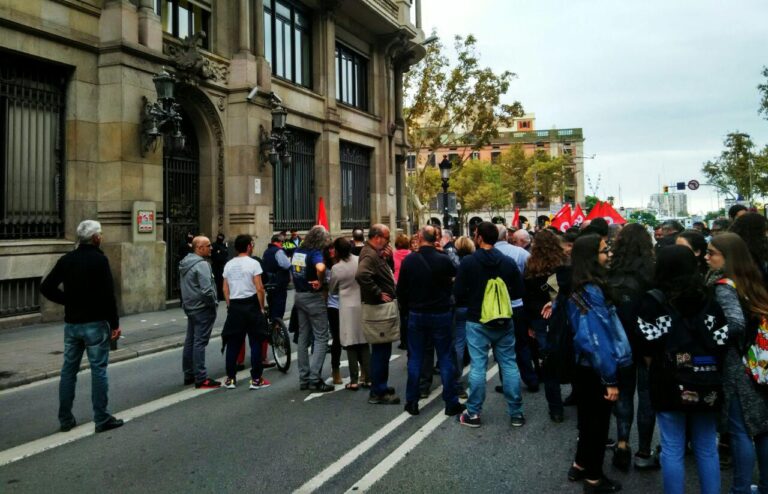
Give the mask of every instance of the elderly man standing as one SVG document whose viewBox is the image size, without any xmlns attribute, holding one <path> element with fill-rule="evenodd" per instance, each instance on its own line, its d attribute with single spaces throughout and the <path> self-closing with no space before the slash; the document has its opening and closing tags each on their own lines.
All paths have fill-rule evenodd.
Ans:
<svg viewBox="0 0 768 494">
<path fill-rule="evenodd" d="M 206 236 L 193 237 L 192 244 L 193 251 L 181 260 L 179 267 L 182 305 L 187 317 L 187 332 L 184 344 L 182 365 L 185 385 L 194 383 L 196 388 L 208 389 L 221 387 L 221 383 L 208 377 L 205 362 L 205 353 L 216 317 L 216 310 L 218 302 L 214 277 L 211 268 L 206 259 L 211 254 L 212 246 L 211 242 Z"/>
<path fill-rule="evenodd" d="M 512 244 L 525 250 L 529 252 L 530 250 L 532 241 L 530 233 L 524 229 L 520 229 L 515 231 L 512 235 Z"/>
<path fill-rule="evenodd" d="M 108 411 L 108 382 L 107 369 L 110 346 L 110 339 L 115 340 L 120 336 L 119 321 L 109 261 L 99 248 L 102 240 L 101 224 L 92 220 L 85 220 L 78 225 L 77 232 L 79 244 L 77 249 L 61 257 L 41 285 L 41 293 L 51 301 L 65 306 L 64 347 L 64 356 L 59 389 L 59 412 L 60 430 L 65 433 L 77 425 L 72 410 L 75 393 L 76 378 L 84 352 L 87 353 L 91 371 L 92 387 L 92 402 L 96 432 L 103 432 L 122 426 L 124 421 L 112 416 Z"/>
<path fill-rule="evenodd" d="M 361 293 L 361 299 L 363 306 L 363 323 L 366 334 L 372 329 L 375 334 L 379 328 L 372 328 L 368 322 L 376 319 L 371 315 L 377 312 L 378 307 L 395 301 L 396 291 L 393 271 L 387 263 L 392 254 L 392 250 L 389 245 L 390 231 L 385 225 L 375 224 L 369 229 L 368 241 L 361 251 L 356 277 Z M 388 404 L 395 405 L 400 403 L 400 399 L 395 393 L 395 389 L 388 386 L 389 365 L 392 341 L 387 342 L 372 342 L 370 378 L 372 383 L 369 399 L 369 404 Z M 396 305 L 393 315 L 399 324 L 399 315 Z"/>
</svg>

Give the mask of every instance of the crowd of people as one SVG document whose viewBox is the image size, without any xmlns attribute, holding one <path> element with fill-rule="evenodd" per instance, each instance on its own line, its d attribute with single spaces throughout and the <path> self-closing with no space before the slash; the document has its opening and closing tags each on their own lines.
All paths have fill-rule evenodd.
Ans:
<svg viewBox="0 0 768 494">
<path fill-rule="evenodd" d="M 223 386 L 206 374 L 205 353 L 221 295 L 229 310 L 221 337 L 227 372 L 225 388 L 234 388 L 247 337 L 251 352 L 250 389 L 261 389 L 271 384 L 262 376 L 266 352 L 265 283 L 270 286 L 268 305 L 272 319 L 284 317 L 289 284 L 296 290 L 290 321 L 297 335 L 299 389 L 326 393 L 343 384 L 348 391 L 368 390 L 367 402 L 374 405 L 402 405 L 411 416 L 420 414 L 419 401 L 429 397 L 434 374 L 441 376 L 444 413 L 466 427 L 482 426 L 489 354 L 498 365 L 500 383 L 494 389 L 503 395 L 512 428 L 525 426 L 523 386 L 533 394 L 543 386 L 551 423 L 565 422 L 564 406 L 577 406 L 577 452 L 566 474 L 571 481 L 582 481 L 584 492 L 617 492 L 622 485 L 604 474 L 605 451 L 613 449 L 612 465 L 624 471 L 662 468 L 664 493 L 684 493 L 685 452 L 695 455 L 701 493 L 720 493 L 722 468 L 732 469 L 730 493 L 768 492 L 768 225 L 763 215 L 737 210 L 731 220 L 716 220 L 709 231 L 703 222 L 687 230 L 675 221 L 664 222 L 655 232 L 639 224 L 615 225 L 598 218 L 563 232 L 547 227 L 531 232 L 485 221 L 458 239 L 438 226 L 426 225 L 414 235 L 392 237 L 388 226 L 377 224 L 334 239 L 322 225 L 311 228 L 301 240 L 297 233 L 275 235 L 261 258 L 254 258 L 252 237 L 240 234 L 234 241 L 235 256 L 213 271 L 207 260 L 214 246 L 206 236 L 190 238 L 190 251 L 180 262 L 182 303 L 189 322 L 183 357 L 184 382 L 203 389 Z M 389 363 L 394 342 L 408 353 L 404 402 L 389 381 Z M 62 430 L 72 427 L 71 404 L 62 374 Z M 57 267 L 43 284 L 43 293 L 56 302 L 63 297 L 51 288 L 65 267 Z M 97 423 L 115 425 L 103 399 Z M 350 370 L 346 384 L 341 373 L 341 352 L 345 349 Z M 91 226 L 81 241 L 84 246 L 100 237 Z M 636 417 L 638 433 L 634 456 L 629 436 Z M 328 352 L 331 356 L 331 384 L 322 373 Z M 611 415 L 616 420 L 616 440 L 608 439 Z M 563 399 L 561 385 L 571 383 L 571 393 Z M 654 429 L 658 424 L 660 445 L 653 447 Z M 753 486 L 754 465 L 758 466 L 759 482 Z M 463 368 L 470 366 L 465 382 Z"/>
</svg>

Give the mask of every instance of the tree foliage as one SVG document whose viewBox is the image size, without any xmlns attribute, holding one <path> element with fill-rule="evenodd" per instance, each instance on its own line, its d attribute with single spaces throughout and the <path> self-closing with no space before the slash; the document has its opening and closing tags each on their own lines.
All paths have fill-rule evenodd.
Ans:
<svg viewBox="0 0 768 494">
<path fill-rule="evenodd" d="M 768 66 L 763 67 L 762 75 L 765 77 L 766 81 L 765 83 L 758 85 L 758 90 L 760 94 L 761 101 L 760 102 L 759 113 L 763 114 L 764 118 L 768 119 Z"/>
<path fill-rule="evenodd" d="M 600 199 L 596 196 L 589 195 L 585 196 L 585 211 L 584 209 L 585 214 L 592 210 L 599 200 Z"/>
<path fill-rule="evenodd" d="M 513 117 L 524 115 L 522 105 L 516 101 L 511 104 L 502 103 L 501 98 L 507 94 L 511 81 L 517 76 L 508 70 L 498 73 L 487 67 L 481 67 L 476 38 L 470 34 L 464 37 L 458 35 L 454 38 L 455 62 L 451 61 L 445 53 L 443 44 L 438 41 L 428 45 L 426 57 L 410 70 L 404 77 L 405 104 L 404 113 L 410 144 L 415 149 L 429 149 L 432 153 L 440 147 L 459 147 L 465 149 L 455 165 L 461 166 L 470 156 L 471 151 L 485 146 L 498 136 L 498 127 L 511 125 Z"/>
<path fill-rule="evenodd" d="M 726 195 L 740 195 L 751 200 L 754 194 L 764 195 L 768 190 L 768 154 L 755 155 L 753 142 L 748 134 L 739 132 L 728 133 L 724 141 L 724 149 L 719 157 L 704 163 L 702 170 L 709 183 Z"/>
<path fill-rule="evenodd" d="M 628 222 L 633 223 L 638 223 L 655 228 L 659 223 L 655 215 L 648 211 L 640 210 L 642 211 L 634 211 L 629 215 Z"/>
</svg>

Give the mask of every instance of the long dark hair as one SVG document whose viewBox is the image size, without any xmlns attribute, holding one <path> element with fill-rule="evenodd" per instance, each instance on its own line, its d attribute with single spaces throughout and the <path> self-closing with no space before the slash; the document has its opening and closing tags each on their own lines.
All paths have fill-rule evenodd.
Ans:
<svg viewBox="0 0 768 494">
<path fill-rule="evenodd" d="M 595 234 L 590 234 L 578 237 L 574 244 L 571 254 L 572 272 L 572 288 L 574 292 L 584 287 L 584 285 L 592 283 L 598 285 L 604 292 L 608 296 L 606 292 L 607 285 L 606 281 L 607 271 L 599 262 L 599 253 L 602 236 Z"/>
<path fill-rule="evenodd" d="M 737 292 L 744 306 L 754 313 L 768 316 L 768 295 L 759 269 L 752 259 L 747 245 L 741 237 L 734 233 L 726 232 L 712 238 L 711 245 L 721 252 L 725 260 L 724 275 L 735 283 Z"/>
<path fill-rule="evenodd" d="M 729 230 L 738 235 L 744 240 L 753 259 L 762 271 L 768 259 L 768 238 L 765 233 L 768 229 L 768 219 L 757 213 L 747 213 L 735 219 Z"/>
<path fill-rule="evenodd" d="M 700 272 L 705 275 L 708 270 L 708 265 L 706 261 L 706 255 L 707 243 L 703 234 L 696 230 L 685 230 L 678 235 L 678 237 L 684 239 L 690 246 L 693 250 L 698 262 Z"/>
<path fill-rule="evenodd" d="M 610 273 L 625 275 L 636 276 L 644 287 L 649 285 L 653 277 L 654 261 L 654 251 L 651 237 L 645 227 L 636 223 L 632 223 L 625 226 L 618 234 L 612 246 L 613 256 L 611 260 Z"/>
<path fill-rule="evenodd" d="M 661 248 L 657 253 L 655 277 L 655 286 L 665 294 L 668 303 L 684 315 L 689 316 L 697 314 L 701 309 L 702 305 L 707 299 L 707 289 L 699 270 L 697 259 L 693 252 L 687 247 L 680 245 L 672 245 Z"/>
</svg>

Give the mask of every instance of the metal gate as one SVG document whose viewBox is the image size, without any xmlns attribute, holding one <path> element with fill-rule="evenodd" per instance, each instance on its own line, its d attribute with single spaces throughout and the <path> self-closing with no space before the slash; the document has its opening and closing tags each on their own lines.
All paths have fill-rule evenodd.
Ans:
<svg viewBox="0 0 768 494">
<path fill-rule="evenodd" d="M 186 254 L 186 233 L 198 234 L 200 230 L 199 223 L 199 198 L 200 192 L 199 179 L 200 169 L 198 144 L 194 130 L 189 123 L 189 117 L 183 113 L 183 132 L 186 137 L 185 148 L 180 151 L 174 151 L 170 145 L 172 139 L 164 139 L 164 239 L 166 243 L 166 296 L 168 300 L 180 299 L 178 263 Z"/>
<path fill-rule="evenodd" d="M 293 228 L 301 230 L 309 230 L 315 223 L 315 204 L 314 183 L 315 149 L 316 135 L 291 128 L 289 151 L 292 158 L 292 163 L 289 167 L 279 164 L 274 167 L 274 202 L 273 206 L 274 216 L 273 221 L 275 230 L 287 230 Z"/>
<path fill-rule="evenodd" d="M 370 220 L 370 149 L 360 146 L 345 142 L 340 142 L 341 182 L 342 186 L 341 203 L 341 226 L 343 229 L 369 226 Z"/>
</svg>

